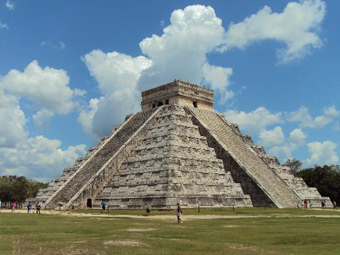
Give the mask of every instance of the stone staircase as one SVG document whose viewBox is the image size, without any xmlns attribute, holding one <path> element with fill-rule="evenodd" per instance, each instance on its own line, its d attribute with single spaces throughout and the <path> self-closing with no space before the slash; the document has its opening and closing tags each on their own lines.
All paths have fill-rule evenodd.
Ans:
<svg viewBox="0 0 340 255">
<path fill-rule="evenodd" d="M 61 204 L 67 204 L 73 196 L 77 194 L 81 189 L 101 168 L 122 146 L 143 124 L 152 114 L 155 111 L 147 111 L 145 112 L 139 112 L 133 115 L 108 138 L 105 139 L 99 147 L 79 168 L 55 193 L 49 197 L 49 198 L 43 206 L 46 208 L 54 208 Z"/>
<path fill-rule="evenodd" d="M 289 188 L 275 172 L 251 149 L 247 145 L 233 129 L 233 127 L 226 122 L 220 115 L 212 111 L 202 110 L 190 107 L 186 107 L 197 119 L 215 138 L 224 149 L 237 163 L 241 168 L 256 184 L 278 208 L 292 208 L 297 206 L 298 198 L 294 192 L 289 189 Z"/>
<path fill-rule="evenodd" d="M 207 139 L 199 133 L 198 127 L 192 123 L 192 116 L 186 113 L 183 107 L 177 106 L 164 107 L 154 118 L 155 122 L 147 130 L 139 146 L 132 150 L 131 154 L 104 189 L 102 193 L 97 197 L 94 206 L 99 208 L 101 200 L 106 200 L 110 209 L 137 209 L 144 208 L 149 203 L 153 208 L 166 209 L 176 208 L 178 202 L 185 207 L 209 206 L 222 207 L 226 206 L 247 207 L 252 207 L 250 196 L 244 194 L 239 183 L 234 182 L 230 172 L 225 171 L 222 160 L 217 158 L 214 149 L 208 146 Z"/>
</svg>

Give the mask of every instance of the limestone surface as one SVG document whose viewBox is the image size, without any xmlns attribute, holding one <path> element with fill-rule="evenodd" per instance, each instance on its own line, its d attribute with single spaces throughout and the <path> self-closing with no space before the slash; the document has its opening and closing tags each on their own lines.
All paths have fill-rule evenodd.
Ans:
<svg viewBox="0 0 340 255">
<path fill-rule="evenodd" d="M 101 201 L 105 201 L 110 209 L 139 209 L 148 206 L 159 209 L 174 209 L 179 202 L 183 207 L 193 208 L 198 206 L 215 207 L 246 207 L 257 206 L 291 208 L 301 205 L 301 201 L 307 199 L 312 207 L 321 207 L 321 201 L 326 201 L 326 206 L 331 206 L 330 198 L 322 197 L 316 189 L 307 186 L 301 178 L 294 177 L 289 168 L 280 165 L 276 157 L 268 156 L 262 147 L 254 144 L 250 136 L 244 135 L 239 131 L 238 126 L 227 121 L 224 116 L 215 112 L 212 107 L 213 101 L 213 91 L 197 85 L 175 80 L 174 82 L 143 92 L 142 111 L 128 116 L 123 124 L 114 128 L 112 133 L 101 140 L 97 146 L 89 149 L 84 158 L 79 158 L 71 168 L 64 169 L 60 178 L 51 180 L 48 187 L 39 191 L 37 197 L 28 201 L 40 201 L 45 208 L 101 207 Z"/>
</svg>

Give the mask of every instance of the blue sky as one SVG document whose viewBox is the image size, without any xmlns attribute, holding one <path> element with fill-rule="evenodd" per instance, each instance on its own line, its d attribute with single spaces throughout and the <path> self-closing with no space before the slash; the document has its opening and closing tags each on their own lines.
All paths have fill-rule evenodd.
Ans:
<svg viewBox="0 0 340 255">
<path fill-rule="evenodd" d="M 243 133 L 251 135 L 255 143 L 263 145 L 268 153 L 279 157 L 282 163 L 288 158 L 296 158 L 303 161 L 305 167 L 326 164 L 339 164 L 340 130 L 340 35 L 338 31 L 340 2 L 335 0 L 277 1 L 264 0 L 252 1 L 75 1 L 36 1 L 0 0 L 0 175 L 17 174 L 44 181 L 58 177 L 64 167 L 70 167 L 76 158 L 83 155 L 90 146 L 95 146 L 99 138 L 110 133 L 114 126 L 122 123 L 125 115 L 140 110 L 140 91 L 177 79 L 209 86 L 215 90 L 215 110 L 225 114 L 228 120 L 238 124 Z"/>
</svg>

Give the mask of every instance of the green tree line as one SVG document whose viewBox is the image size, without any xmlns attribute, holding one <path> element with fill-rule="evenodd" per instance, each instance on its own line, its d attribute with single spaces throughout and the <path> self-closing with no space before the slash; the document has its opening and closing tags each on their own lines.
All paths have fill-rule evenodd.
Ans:
<svg viewBox="0 0 340 255">
<path fill-rule="evenodd" d="M 315 166 L 312 168 L 308 168 L 295 172 L 295 176 L 302 178 L 309 187 L 316 187 L 319 192 L 322 196 L 329 197 L 333 203 L 335 200 L 338 207 L 340 204 L 340 165 L 332 165 L 330 166 L 326 165 L 323 166 Z"/>
<path fill-rule="evenodd" d="M 0 176 L 0 199 L 2 202 L 2 207 L 9 207 L 11 202 L 17 202 L 18 206 L 21 207 L 23 202 L 28 198 L 36 197 L 36 196 L 40 188 L 45 188 L 49 185 L 47 184 L 27 179 L 23 176 Z"/>
</svg>

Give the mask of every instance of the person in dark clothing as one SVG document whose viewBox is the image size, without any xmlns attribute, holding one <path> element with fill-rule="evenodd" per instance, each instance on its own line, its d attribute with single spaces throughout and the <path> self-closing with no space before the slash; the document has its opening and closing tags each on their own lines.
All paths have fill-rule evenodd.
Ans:
<svg viewBox="0 0 340 255">
<path fill-rule="evenodd" d="M 40 212 L 41 206 L 39 202 L 37 202 L 36 207 L 36 213 L 39 214 L 40 214 Z"/>
<path fill-rule="evenodd" d="M 181 217 L 182 211 L 179 203 L 177 203 L 177 210 L 176 217 L 177 215 L 178 224 L 181 223 L 182 223 Z"/>
</svg>

